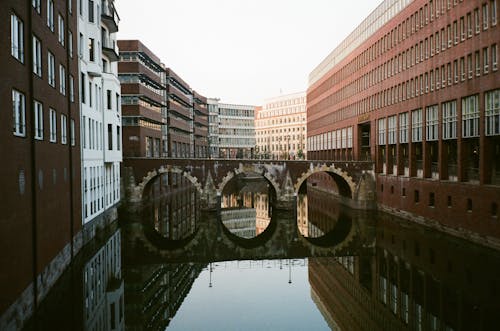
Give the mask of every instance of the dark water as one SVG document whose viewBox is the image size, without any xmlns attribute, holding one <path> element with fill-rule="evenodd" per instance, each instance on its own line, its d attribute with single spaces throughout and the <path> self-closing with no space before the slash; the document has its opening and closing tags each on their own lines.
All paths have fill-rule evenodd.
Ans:
<svg viewBox="0 0 500 331">
<path fill-rule="evenodd" d="M 216 211 L 200 211 L 198 191 L 180 176 L 169 175 L 148 188 L 149 197 L 139 220 L 124 222 L 102 233 L 83 250 L 40 306 L 35 316 L 27 326 L 28 330 L 351 330 L 499 330 L 500 253 L 385 214 L 351 211 L 339 204 L 333 195 L 323 188 L 307 187 L 296 197 L 296 209 L 285 211 L 274 208 L 275 194 L 266 182 L 257 178 L 238 178 L 227 185 L 220 198 L 220 208 Z"/>
</svg>

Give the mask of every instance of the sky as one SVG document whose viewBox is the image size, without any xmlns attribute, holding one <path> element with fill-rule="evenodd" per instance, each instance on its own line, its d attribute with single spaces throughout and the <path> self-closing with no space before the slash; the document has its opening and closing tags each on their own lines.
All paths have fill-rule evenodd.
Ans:
<svg viewBox="0 0 500 331">
<path fill-rule="evenodd" d="M 380 4 L 381 0 L 170 0 L 116 0 L 115 5 L 121 20 L 119 26 L 118 39 L 139 39 L 169 67 L 175 71 L 190 87 L 206 97 L 217 98 L 226 103 L 262 105 L 266 99 L 307 90 L 309 73 Z"/>
</svg>

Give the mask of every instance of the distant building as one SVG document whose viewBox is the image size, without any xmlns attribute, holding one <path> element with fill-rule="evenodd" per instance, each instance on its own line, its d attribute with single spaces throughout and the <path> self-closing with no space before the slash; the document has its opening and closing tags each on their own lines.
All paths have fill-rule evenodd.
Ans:
<svg viewBox="0 0 500 331">
<path fill-rule="evenodd" d="M 219 99 L 210 98 L 207 100 L 209 115 L 209 154 L 210 158 L 218 158 L 220 154 L 219 153 L 219 109 L 218 107 Z"/>
<path fill-rule="evenodd" d="M 218 139 L 219 157 L 226 158 L 252 158 L 254 153 L 255 145 L 255 106 L 218 103 Z"/>
<path fill-rule="evenodd" d="M 257 110 L 255 123 L 257 152 L 256 153 L 257 157 L 263 158 L 282 159 L 290 159 L 305 158 L 307 152 L 306 147 L 306 92 L 300 92 L 281 96 L 266 100 L 263 106 Z"/>
</svg>

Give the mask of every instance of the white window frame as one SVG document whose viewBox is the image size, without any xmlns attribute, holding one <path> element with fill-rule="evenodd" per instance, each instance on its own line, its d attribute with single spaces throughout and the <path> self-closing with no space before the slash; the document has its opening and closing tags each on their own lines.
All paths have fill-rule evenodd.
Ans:
<svg viewBox="0 0 500 331">
<path fill-rule="evenodd" d="M 492 71 L 496 71 L 498 69 L 498 65 L 497 58 L 498 60 L 498 55 L 497 50 L 498 52 L 497 44 L 493 44 L 491 47 L 491 59 Z"/>
<path fill-rule="evenodd" d="M 353 127 L 351 126 L 349 127 L 347 127 L 347 148 L 353 148 Z"/>
<path fill-rule="evenodd" d="M 456 100 L 446 102 L 442 103 L 442 140 L 454 139 L 458 138 L 457 137 L 457 117 Z"/>
<path fill-rule="evenodd" d="M 495 26 L 497 23 L 497 7 L 496 0 L 490 0 L 490 4 L 491 20 L 491 26 Z"/>
<path fill-rule="evenodd" d="M 42 59 L 41 48 L 42 50 L 41 42 L 36 36 L 33 36 L 33 71 L 37 76 L 42 77 Z"/>
<path fill-rule="evenodd" d="M 47 25 L 52 32 L 54 32 L 54 4 L 53 0 L 47 0 Z"/>
<path fill-rule="evenodd" d="M 71 146 L 75 146 L 76 144 L 76 134 L 75 129 L 76 129 L 75 125 L 75 121 L 76 120 L 72 119 L 70 121 L 70 132 Z"/>
<path fill-rule="evenodd" d="M 60 85 L 60 92 L 62 95 L 66 95 L 66 72 L 65 68 L 61 63 L 59 67 Z"/>
<path fill-rule="evenodd" d="M 71 30 L 68 30 L 68 48 L 70 57 L 73 58 L 73 35 Z M 71 0 L 70 1 L 71 3 Z"/>
<path fill-rule="evenodd" d="M 388 144 L 391 145 L 396 144 L 397 142 L 397 116 L 395 115 L 391 116 L 389 116 L 387 120 L 388 124 L 388 131 L 387 129 L 388 135 Z"/>
<path fill-rule="evenodd" d="M 64 19 L 59 13 L 58 18 L 58 40 L 60 44 L 64 46 L 65 44 L 65 24 Z"/>
<path fill-rule="evenodd" d="M 491 91 L 485 93 L 485 123 L 486 121 L 485 130 L 485 134 L 489 136 L 500 135 L 500 89 L 495 90 Z"/>
<path fill-rule="evenodd" d="M 343 128 L 341 129 L 342 141 L 342 148 L 347 148 L 347 128 Z"/>
<path fill-rule="evenodd" d="M 65 114 L 61 114 L 61 143 L 63 144 L 67 144 L 67 118 Z"/>
<path fill-rule="evenodd" d="M 21 92 L 17 90 L 13 89 L 12 92 L 13 117 L 13 133 L 15 136 L 24 137 L 26 136 L 26 120 L 25 109 L 26 111 L 25 102 L 25 95 Z"/>
<path fill-rule="evenodd" d="M 49 131 L 49 141 L 53 143 L 56 143 L 57 141 L 57 117 L 55 109 L 49 108 L 49 126 L 50 124 Z"/>
<path fill-rule="evenodd" d="M 32 5 L 36 12 L 39 14 L 41 13 L 41 0 L 32 0 Z"/>
<path fill-rule="evenodd" d="M 401 113 L 398 115 L 399 119 L 399 143 L 408 143 L 409 141 L 409 129 L 408 112 L 403 112 L 405 113 Z"/>
<path fill-rule="evenodd" d="M 377 123 L 378 135 L 378 140 L 377 138 L 378 145 L 386 145 L 386 119 L 385 117 L 383 118 L 378 119 Z"/>
<path fill-rule="evenodd" d="M 11 55 L 22 63 L 24 63 L 24 24 L 22 20 L 17 16 L 15 14 L 11 14 Z"/>
<path fill-rule="evenodd" d="M 74 102 L 74 78 L 70 73 L 69 76 L 69 91 L 70 101 L 73 102 Z"/>
<path fill-rule="evenodd" d="M 438 109 L 438 105 L 434 105 L 426 107 L 426 141 L 437 141 L 438 139 L 438 126 L 439 120 Z"/>
<path fill-rule="evenodd" d="M 478 95 L 473 95 L 463 98 L 462 99 L 462 137 L 465 138 L 474 137 L 478 137 L 479 135 L 479 99 Z"/>
<path fill-rule="evenodd" d="M 48 76 L 48 83 L 53 87 L 55 87 L 56 83 L 55 72 L 55 58 L 53 54 L 49 51 L 48 50 L 48 55 L 47 59 L 48 63 L 48 70 L 47 68 Z"/>
<path fill-rule="evenodd" d="M 35 139 L 39 140 L 43 140 L 43 104 L 36 100 L 34 100 L 34 119 L 35 135 Z"/>
<path fill-rule="evenodd" d="M 422 134 L 423 130 L 422 125 L 422 109 L 421 108 L 414 110 L 411 112 L 412 116 L 412 142 L 421 142 L 422 140 Z"/>
</svg>

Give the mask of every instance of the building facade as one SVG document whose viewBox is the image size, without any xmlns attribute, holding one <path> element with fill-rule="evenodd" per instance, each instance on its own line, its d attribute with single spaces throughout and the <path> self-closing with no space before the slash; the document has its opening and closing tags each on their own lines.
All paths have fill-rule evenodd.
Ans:
<svg viewBox="0 0 500 331">
<path fill-rule="evenodd" d="M 18 1 L 6 0 L 1 3 L 0 16 L 5 23 L 0 28 L 0 62 L 2 66 L 2 80 L 0 84 L 0 97 L 5 107 L 0 114 L 0 152 L 3 156 L 1 175 L 1 188 L 0 257 L 2 268 L 0 275 L 0 330 L 20 329 L 81 247 L 81 230 L 80 121 L 79 98 L 77 91 L 78 78 L 77 27 L 78 10 L 76 1 Z"/>
<path fill-rule="evenodd" d="M 156 157 L 165 156 L 167 145 L 163 133 L 166 126 L 163 115 L 166 110 L 165 103 L 166 88 L 164 84 L 165 78 L 165 72 L 160 59 L 138 40 L 119 40 L 118 45 L 120 49 L 119 76 L 122 88 L 122 101 L 124 145 L 124 155 L 132 157 Z"/>
<path fill-rule="evenodd" d="M 219 158 L 219 115 L 218 104 L 221 99 L 213 98 L 207 98 L 207 104 L 209 115 L 209 135 L 208 139 L 209 143 L 209 158 Z"/>
<path fill-rule="evenodd" d="M 80 71 L 79 76 L 81 119 L 82 160 L 82 217 L 85 228 L 86 237 L 91 238 L 95 232 L 95 225 L 102 223 L 107 223 L 117 218 L 116 204 L 120 201 L 120 164 L 122 160 L 121 105 L 121 97 L 120 82 L 118 78 L 118 64 L 119 54 L 116 41 L 116 34 L 118 30 L 119 19 L 113 0 L 95 1 L 90 0 L 84 4 L 79 1 L 78 10 L 78 52 Z"/>
<path fill-rule="evenodd" d="M 375 161 L 378 203 L 381 207 L 393 211 L 400 210 L 435 221 L 461 232 L 478 234 L 496 240 L 500 237 L 500 226 L 494 221 L 498 217 L 500 153 L 500 75 L 498 71 L 498 1 L 385 0 L 311 73 L 307 98 L 308 118 L 308 156 L 312 159 L 370 159 Z"/>
<path fill-rule="evenodd" d="M 285 95 L 266 100 L 263 106 L 257 110 L 255 124 L 257 150 L 256 155 L 261 158 L 284 159 L 290 159 L 305 158 L 307 152 L 306 149 L 306 93 L 303 92 Z"/>
<path fill-rule="evenodd" d="M 218 138 L 219 157 L 226 158 L 253 158 L 255 147 L 255 106 L 247 105 L 241 105 L 217 103 L 218 113 Z"/>
</svg>

